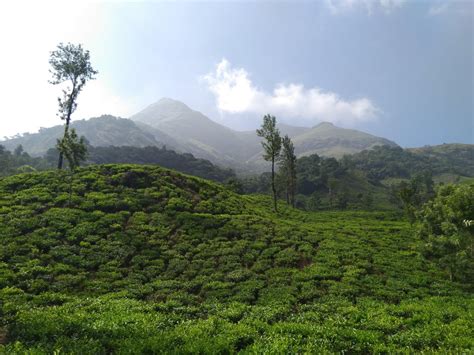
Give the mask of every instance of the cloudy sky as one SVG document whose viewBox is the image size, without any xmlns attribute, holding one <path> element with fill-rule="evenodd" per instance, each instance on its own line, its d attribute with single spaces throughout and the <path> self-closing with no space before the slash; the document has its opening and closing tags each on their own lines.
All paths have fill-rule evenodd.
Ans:
<svg viewBox="0 0 474 355">
<path fill-rule="evenodd" d="M 27 2 L 6 1 L 0 2 L 0 138 L 61 123 L 56 116 L 58 88 L 49 84 L 48 61 L 50 51 L 60 42 L 82 43 L 91 53 L 92 63 L 99 71 L 98 79 L 87 84 L 80 96 L 74 119 L 87 118 L 107 113 L 127 117 L 162 97 L 175 98 L 204 113 L 212 119 L 237 129 L 253 129 L 259 125 L 262 115 L 271 113 L 287 124 L 311 126 L 323 121 L 330 121 L 340 126 L 360 129 L 394 140 L 405 147 L 448 142 L 474 143 L 473 75 L 473 28 L 474 2 L 441 0 L 424 1 L 392 0 L 322 0 L 318 1 L 200 2 L 196 1 L 158 2 L 47 2 L 43 1 Z"/>
</svg>

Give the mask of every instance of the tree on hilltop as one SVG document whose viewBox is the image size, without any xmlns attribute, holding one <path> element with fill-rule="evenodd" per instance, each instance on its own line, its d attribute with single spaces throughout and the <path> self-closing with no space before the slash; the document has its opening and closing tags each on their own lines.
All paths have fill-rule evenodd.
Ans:
<svg viewBox="0 0 474 355">
<path fill-rule="evenodd" d="M 93 80 L 98 71 L 93 68 L 90 62 L 90 55 L 88 50 L 84 50 L 81 45 L 75 45 L 70 43 L 66 44 L 60 43 L 55 51 L 51 52 L 49 63 L 51 66 L 50 72 L 52 76 L 51 84 L 56 85 L 68 82 L 68 86 L 62 90 L 63 96 L 58 98 L 59 109 L 58 116 L 65 121 L 65 128 L 62 140 L 67 139 L 72 113 L 77 109 L 77 99 L 79 94 L 88 80 Z M 63 164 L 64 152 L 60 150 L 58 165 L 58 169 L 62 169 Z M 64 145 L 68 144 L 66 141 Z"/>
</svg>

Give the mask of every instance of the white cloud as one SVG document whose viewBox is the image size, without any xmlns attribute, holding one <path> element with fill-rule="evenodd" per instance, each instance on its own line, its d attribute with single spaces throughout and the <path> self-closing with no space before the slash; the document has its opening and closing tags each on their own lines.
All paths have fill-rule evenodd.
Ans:
<svg viewBox="0 0 474 355">
<path fill-rule="evenodd" d="M 334 14 L 338 14 L 346 12 L 350 10 L 363 9 L 367 11 L 368 15 L 370 15 L 379 10 L 387 14 L 392 12 L 394 10 L 401 7 L 407 0 L 326 0 L 326 3 L 330 10 Z"/>
<path fill-rule="evenodd" d="M 216 97 L 217 107 L 221 112 L 232 113 L 252 113 L 261 115 L 268 113 L 278 116 L 281 120 L 296 119 L 300 123 L 312 124 L 323 121 L 352 125 L 357 122 L 369 121 L 375 119 L 379 109 L 367 98 L 361 98 L 353 100 L 345 100 L 339 97 L 336 93 L 324 91 L 318 87 L 307 89 L 302 84 L 278 84 L 270 94 L 256 87 L 252 82 L 247 71 L 242 68 L 233 68 L 226 59 L 222 59 L 214 71 L 201 78 L 208 84 L 209 89 Z"/>
<path fill-rule="evenodd" d="M 441 14 L 445 12 L 448 8 L 449 3 L 438 3 L 440 4 L 435 4 L 430 7 L 428 11 L 428 15 L 432 16 L 436 16 Z"/>
<path fill-rule="evenodd" d="M 49 84 L 49 54 L 59 42 L 82 43 L 85 48 L 91 49 L 92 64 L 95 66 L 93 47 L 100 48 L 97 37 L 104 23 L 102 5 L 98 3 L 73 1 L 38 1 L 24 2 L 5 1 L 0 3 L 0 41 L 2 49 L 0 61 L 0 139 L 19 133 L 36 131 L 40 128 L 62 123 L 56 116 L 57 108 L 57 98 L 61 93 L 60 88 Z M 113 91 L 104 80 L 99 67 L 98 79 L 87 83 L 79 97 L 78 109 L 72 118 L 86 118 L 104 113 L 127 115 L 133 111 Z"/>
</svg>

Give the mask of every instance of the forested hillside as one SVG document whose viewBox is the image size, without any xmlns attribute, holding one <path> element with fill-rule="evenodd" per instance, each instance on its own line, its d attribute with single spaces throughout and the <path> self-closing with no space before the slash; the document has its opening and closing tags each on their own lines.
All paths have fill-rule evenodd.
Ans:
<svg viewBox="0 0 474 355">
<path fill-rule="evenodd" d="M 424 171 L 428 171 L 434 176 L 441 176 L 448 173 L 454 177 L 474 177 L 474 145 L 470 144 L 445 144 L 436 146 L 429 146 L 421 148 L 404 149 L 397 147 L 380 146 L 373 149 L 364 151 L 347 157 L 346 163 L 367 172 L 367 176 L 372 180 L 379 181 L 389 178 L 408 178 L 417 173 Z"/>
<path fill-rule="evenodd" d="M 307 210 L 336 209 L 374 209 L 391 210 L 400 208 L 399 189 L 401 184 L 414 180 L 430 180 L 432 184 L 445 183 L 470 182 L 474 176 L 474 145 L 463 144 L 447 144 L 440 146 L 421 148 L 417 150 L 386 146 L 376 146 L 371 149 L 350 155 L 346 155 L 341 159 L 323 157 L 315 154 L 298 158 L 296 170 L 297 206 Z M 248 193 L 269 193 L 270 185 L 268 172 L 263 174 L 242 179 L 242 190 Z M 280 197 L 283 197 L 284 190 L 281 179 L 279 182 Z"/>
<path fill-rule="evenodd" d="M 240 196 L 217 184 L 154 166 L 120 165 L 95 165 L 74 172 L 56 171 L 22 174 L 0 179 L 0 334 L 0 351 L 7 353 L 69 353 L 92 354 L 121 353 L 230 353 L 240 351 L 248 353 L 400 352 L 470 353 L 474 348 L 474 301 L 472 283 L 451 281 L 446 270 L 421 254 L 422 240 L 417 237 L 407 222 L 390 212 L 304 212 L 280 206 L 280 214 L 273 213 L 270 199 L 262 195 Z"/>
<path fill-rule="evenodd" d="M 221 168 L 204 159 L 198 159 L 190 154 L 181 154 L 169 149 L 165 147 L 160 148 L 155 146 L 150 146 L 141 148 L 137 147 L 122 146 L 94 147 L 89 145 L 86 164 L 123 163 L 146 164 L 155 164 L 189 174 L 216 181 L 223 182 L 236 177 L 232 170 Z M 52 169 L 57 166 L 58 156 L 59 152 L 55 149 L 49 149 L 44 158 L 33 158 L 23 150 L 22 146 L 18 146 L 13 153 L 5 149 L 0 144 L 0 176 L 5 176 L 23 172 Z"/>
</svg>

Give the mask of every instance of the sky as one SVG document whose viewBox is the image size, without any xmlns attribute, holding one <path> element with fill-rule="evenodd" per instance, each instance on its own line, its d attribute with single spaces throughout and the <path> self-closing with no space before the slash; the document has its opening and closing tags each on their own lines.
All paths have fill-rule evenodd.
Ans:
<svg viewBox="0 0 474 355">
<path fill-rule="evenodd" d="M 293 125 L 313 126 L 325 120 L 342 127 L 358 129 L 393 140 L 402 146 L 409 147 L 457 142 L 474 144 L 474 33 L 474 2 L 445 0 L 360 0 L 280 1 L 192 1 L 108 2 L 64 0 L 60 2 L 36 1 L 2 1 L 0 8 L 0 138 L 62 123 L 56 115 L 60 87 L 49 84 L 49 54 L 61 42 L 80 43 L 90 51 L 92 65 L 99 71 L 96 80 L 88 82 L 80 94 L 74 120 L 109 114 L 127 118 L 163 97 L 177 99 L 220 123 L 239 130 L 254 129 L 260 125 L 263 115 L 269 113 L 276 116 L 278 121 Z"/>
</svg>

